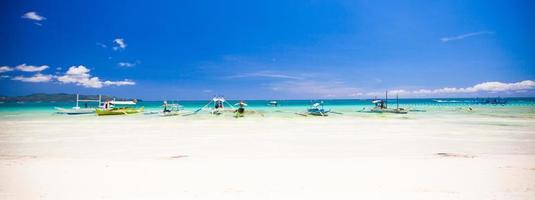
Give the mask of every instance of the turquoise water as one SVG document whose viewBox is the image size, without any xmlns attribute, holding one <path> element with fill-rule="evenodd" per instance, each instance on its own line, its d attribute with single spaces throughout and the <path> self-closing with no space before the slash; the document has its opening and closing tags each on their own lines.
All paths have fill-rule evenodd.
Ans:
<svg viewBox="0 0 535 200">
<path fill-rule="evenodd" d="M 525 118 L 535 118 L 535 98 L 508 98 L 505 105 L 480 104 L 474 103 L 474 99 L 399 99 L 399 106 L 413 110 L 414 111 L 405 116 L 434 117 L 449 114 L 476 115 L 484 117 Z M 69 108 L 74 106 L 76 102 L 5 102 L 0 104 L 0 119 L 4 118 L 43 117 L 66 117 L 55 113 L 54 107 L 58 107 Z M 309 105 L 316 101 L 306 100 L 278 100 L 279 106 L 273 107 L 268 105 L 269 100 L 249 100 L 245 102 L 248 104 L 247 109 L 256 111 L 263 117 L 300 117 L 294 113 L 303 113 Z M 369 100 L 348 99 L 340 100 L 330 100 L 322 100 L 326 109 L 329 109 L 340 114 L 331 114 L 331 116 L 376 116 L 378 114 L 358 112 L 364 109 L 368 109 L 374 107 Z M 192 112 L 207 104 L 209 101 L 178 101 L 186 111 Z M 145 106 L 145 112 L 161 111 L 162 101 L 145 101 L 138 103 L 138 106 Z M 389 107 L 396 107 L 396 100 L 389 100 Z M 235 100 L 227 101 L 232 105 L 240 101 Z M 96 104 L 88 103 L 88 107 L 95 107 Z M 473 108 L 473 112 L 468 110 L 469 107 Z M 140 115 L 148 118 L 151 115 Z M 79 107 L 85 106 L 82 102 Z"/>
</svg>

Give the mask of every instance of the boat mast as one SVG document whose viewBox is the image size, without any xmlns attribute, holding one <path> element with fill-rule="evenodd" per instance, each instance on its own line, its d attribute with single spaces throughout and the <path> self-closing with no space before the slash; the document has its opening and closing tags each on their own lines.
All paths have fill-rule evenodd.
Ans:
<svg viewBox="0 0 535 200">
<path fill-rule="evenodd" d="M 76 107 L 79 107 L 79 94 L 76 94 Z"/>
<path fill-rule="evenodd" d="M 386 91 L 385 94 L 386 97 L 385 102 L 385 108 L 388 108 L 388 91 Z"/>
<path fill-rule="evenodd" d="M 396 101 L 397 105 L 396 109 L 399 109 L 399 101 L 398 94 L 396 94 Z"/>
</svg>

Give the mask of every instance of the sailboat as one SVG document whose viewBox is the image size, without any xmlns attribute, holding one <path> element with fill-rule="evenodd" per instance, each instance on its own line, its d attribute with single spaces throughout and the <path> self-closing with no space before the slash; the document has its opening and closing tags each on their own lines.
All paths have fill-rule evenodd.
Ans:
<svg viewBox="0 0 535 200">
<path fill-rule="evenodd" d="M 56 111 L 56 113 L 61 114 L 75 115 L 86 114 L 90 114 L 95 113 L 95 108 L 88 108 L 87 106 L 83 108 L 82 109 L 79 105 L 79 102 L 98 102 L 99 106 L 100 105 L 101 99 L 101 95 L 99 95 L 99 99 L 97 100 L 92 100 L 88 99 L 84 100 L 80 100 L 79 95 L 78 93 L 76 96 L 76 106 L 69 109 L 59 107 L 55 107 Z"/>
<path fill-rule="evenodd" d="M 376 105 L 375 106 L 375 107 L 370 110 L 370 112 L 379 113 L 388 113 L 403 114 L 407 114 L 408 112 L 408 110 L 404 108 L 400 108 L 399 105 L 399 99 L 397 94 L 396 97 L 396 108 L 390 109 L 392 108 L 388 108 L 388 91 L 386 91 L 385 96 L 386 97 L 385 100 L 377 99 L 375 99 L 371 102 Z"/>
<path fill-rule="evenodd" d="M 106 101 L 101 107 L 101 108 L 96 109 L 96 111 L 97 115 L 101 116 L 106 115 L 119 115 L 134 114 L 139 113 L 144 111 L 144 107 L 139 108 L 131 107 L 127 106 L 130 105 L 136 105 L 136 101 L 119 101 L 113 100 L 111 101 Z M 124 107 L 116 107 L 120 105 L 128 105 Z"/>
</svg>

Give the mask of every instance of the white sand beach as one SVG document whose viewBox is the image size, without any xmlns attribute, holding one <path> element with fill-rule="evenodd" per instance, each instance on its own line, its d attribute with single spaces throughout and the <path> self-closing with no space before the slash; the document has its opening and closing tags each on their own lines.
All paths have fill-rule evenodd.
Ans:
<svg viewBox="0 0 535 200">
<path fill-rule="evenodd" d="M 2 0 L 0 4 L 0 124 L 0 200 L 535 200 L 535 0 L 386 0 L 274 0 L 260 1 L 232 0 L 175 1 L 43 0 Z"/>
<path fill-rule="evenodd" d="M 0 200 L 53 199 L 234 199 L 464 199 L 535 199 L 535 124 L 533 119 L 438 118 L 421 119 L 341 117 L 313 118 L 247 118 L 239 119 L 223 118 L 195 119 L 183 117 L 153 118 L 119 116 L 111 117 L 26 119 L 21 121 L 5 119 L 0 122 Z"/>
</svg>

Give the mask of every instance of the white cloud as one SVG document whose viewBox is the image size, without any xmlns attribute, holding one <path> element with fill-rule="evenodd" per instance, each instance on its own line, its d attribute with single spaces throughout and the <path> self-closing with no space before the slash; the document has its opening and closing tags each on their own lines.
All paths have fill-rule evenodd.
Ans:
<svg viewBox="0 0 535 200">
<path fill-rule="evenodd" d="M 130 80 L 126 79 L 122 81 L 105 81 L 104 84 L 108 86 L 120 86 L 135 85 L 136 83 Z"/>
<path fill-rule="evenodd" d="M 457 40 L 461 40 L 469 37 L 473 37 L 475 36 L 489 34 L 493 34 L 493 32 L 487 31 L 481 31 L 477 32 L 473 32 L 460 35 L 448 37 L 439 38 L 443 42 L 448 42 Z"/>
<path fill-rule="evenodd" d="M 530 80 L 526 80 L 518 82 L 511 83 L 495 82 L 486 82 L 480 83 L 470 87 L 460 88 L 451 87 L 447 87 L 435 89 L 428 89 L 406 90 L 392 90 L 388 92 L 392 94 L 413 95 L 422 95 L 445 94 L 463 94 L 483 92 L 489 92 L 493 93 L 500 92 L 517 92 L 535 89 L 535 82 Z M 375 96 L 380 93 L 372 92 L 366 94 L 369 96 Z"/>
<path fill-rule="evenodd" d="M 524 81 L 513 83 L 492 82 L 486 82 L 478 84 L 474 86 L 473 87 L 474 90 L 481 91 L 497 91 L 495 92 L 504 91 L 505 91 L 526 90 L 535 88 L 535 82 L 530 80 L 524 80 Z"/>
<path fill-rule="evenodd" d="M 100 88 L 102 87 L 102 83 L 98 77 L 92 77 L 90 78 L 81 80 L 76 84 L 79 85 L 90 88 Z"/>
<path fill-rule="evenodd" d="M 436 94 L 459 93 L 465 93 L 488 92 L 504 92 L 508 91 L 529 90 L 535 88 L 535 82 L 530 80 L 526 80 L 518 82 L 513 83 L 493 82 L 486 82 L 475 85 L 471 87 L 461 88 L 457 88 L 449 87 L 431 90 L 422 89 L 412 92 L 418 94 Z"/>
<path fill-rule="evenodd" d="M 93 77 L 89 74 L 90 70 L 85 67 L 86 66 L 81 65 L 77 67 L 76 66 L 72 66 L 66 71 L 65 75 L 57 77 L 57 80 L 63 83 L 74 83 L 74 84 L 90 88 L 101 88 L 103 85 L 101 81 L 100 81 L 98 77 Z"/>
<path fill-rule="evenodd" d="M 41 21 L 46 20 L 46 18 L 40 15 L 33 11 L 29 11 L 31 12 L 28 12 L 21 16 L 21 18 L 37 21 Z"/>
<path fill-rule="evenodd" d="M 404 90 L 400 89 L 402 90 L 394 90 L 388 91 L 389 93 L 394 94 L 406 94 L 410 93 L 410 91 Z"/>
<path fill-rule="evenodd" d="M 46 66 L 48 65 L 37 66 L 22 64 L 15 67 L 15 68 L 20 71 L 29 72 L 39 72 L 44 70 L 50 67 Z"/>
<path fill-rule="evenodd" d="M 334 97 L 338 98 L 353 97 L 365 97 L 382 96 L 386 93 L 383 91 L 376 91 L 364 92 L 359 88 L 351 86 L 340 81 L 324 81 L 302 80 L 298 81 L 294 80 L 289 80 L 272 83 L 268 85 L 271 90 L 280 92 L 284 92 L 294 94 L 309 95 L 313 97 Z M 485 82 L 474 85 L 470 87 L 458 88 L 452 87 L 448 87 L 433 89 L 427 89 L 407 90 L 401 89 L 391 90 L 387 91 L 389 95 L 395 95 L 397 94 L 405 97 L 410 96 L 424 96 L 450 94 L 474 94 L 484 92 L 496 93 L 499 92 L 524 92 L 535 89 L 535 81 L 527 80 L 513 83 L 493 82 Z"/>
<path fill-rule="evenodd" d="M 124 40 L 123 38 L 115 38 L 117 39 L 113 40 L 113 42 L 116 46 L 113 47 L 114 50 L 125 49 L 127 45 Z"/>
<path fill-rule="evenodd" d="M 15 80 L 25 82 L 31 82 L 35 83 L 40 82 L 48 82 L 52 80 L 53 76 L 51 75 L 46 75 L 38 73 L 31 77 L 17 76 L 12 78 L 12 80 Z"/>
<path fill-rule="evenodd" d="M 123 67 L 132 67 L 136 66 L 136 63 L 124 62 L 120 62 L 119 61 L 118 66 Z"/>
<path fill-rule="evenodd" d="M 0 69 L 0 73 L 9 72 L 14 70 L 14 69 L 8 66 L 1 66 Z"/>
<path fill-rule="evenodd" d="M 136 85 L 133 81 L 126 79 L 122 81 L 102 81 L 97 77 L 92 76 L 89 69 L 82 65 L 78 66 L 71 66 L 63 76 L 57 77 L 57 80 L 62 83 L 72 83 L 81 86 L 89 88 L 101 88 L 104 86 L 117 86 Z"/>
<path fill-rule="evenodd" d="M 10 77 L 9 75 L 2 75 L 1 74 L 0 79 L 6 79 Z"/>
<path fill-rule="evenodd" d="M 269 78 L 286 79 L 290 79 L 301 80 L 305 78 L 299 76 L 295 76 L 279 73 L 277 73 L 269 71 L 261 71 L 257 72 L 241 74 L 226 77 L 229 79 L 244 78 L 256 77 Z"/>
<path fill-rule="evenodd" d="M 214 91 L 209 89 L 205 89 L 201 91 L 204 93 L 211 93 Z"/>
<path fill-rule="evenodd" d="M 103 48 L 107 48 L 107 45 L 99 42 L 97 42 L 96 45 L 99 46 Z"/>
</svg>

